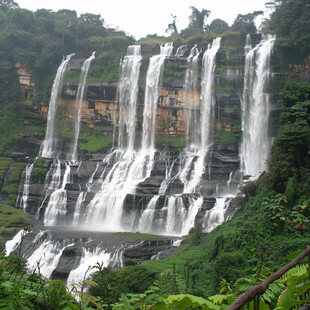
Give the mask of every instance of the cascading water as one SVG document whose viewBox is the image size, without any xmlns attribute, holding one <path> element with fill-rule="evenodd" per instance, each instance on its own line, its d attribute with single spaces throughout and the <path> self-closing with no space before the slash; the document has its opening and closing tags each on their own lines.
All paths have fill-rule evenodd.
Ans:
<svg viewBox="0 0 310 310">
<path fill-rule="evenodd" d="M 86 273 L 88 270 L 87 277 L 89 277 L 92 273 L 96 272 L 96 269 L 88 269 L 93 266 L 94 266 L 98 263 L 102 264 L 102 267 L 106 267 L 109 265 L 110 259 L 110 253 L 108 253 L 103 249 L 99 246 L 97 248 L 92 251 L 84 248 L 82 250 L 83 252 L 79 262 L 77 263 L 77 267 L 72 270 L 69 275 L 67 280 L 67 284 L 70 289 L 72 285 L 72 284 L 82 282 Z"/>
<path fill-rule="evenodd" d="M 25 235 L 25 231 L 26 230 L 22 229 L 10 240 L 6 242 L 5 247 L 6 254 L 7 256 L 12 252 L 19 246 L 23 236 Z"/>
<path fill-rule="evenodd" d="M 172 57 L 173 44 L 167 44 L 161 47 L 161 53 L 150 58 L 146 79 L 143 118 L 137 115 L 138 82 L 142 59 L 140 46 L 130 46 L 120 65 L 121 73 L 117 90 L 116 111 L 119 112 L 115 138 L 117 147 L 100 162 L 98 157 L 94 157 L 90 160 L 71 166 L 58 158 L 58 150 L 49 148 L 44 154 L 49 157 L 54 156 L 54 161 L 47 175 L 44 190 L 45 196 L 36 216 L 40 218 L 40 210 L 45 208 L 44 226 L 59 226 L 50 230 L 66 237 L 70 230 L 76 235 L 78 231 L 59 227 L 68 224 L 79 229 L 90 230 L 92 235 L 98 235 L 96 239 L 77 261 L 68 280 L 68 284 L 81 281 L 85 271 L 90 264 L 96 264 L 99 258 L 106 266 L 112 262 L 122 267 L 124 263 L 122 256 L 125 245 L 117 248 L 114 253 L 108 248 L 98 247 L 98 239 L 103 237 L 105 231 L 137 231 L 178 236 L 187 234 L 194 225 L 196 220 L 202 217 L 202 210 L 209 209 L 202 218 L 204 232 L 209 232 L 227 219 L 227 208 L 235 190 L 234 176 L 236 172 L 234 166 L 223 173 L 226 177 L 220 176 L 212 185 L 209 179 L 216 165 L 217 155 L 212 155 L 211 129 L 214 109 L 214 75 L 216 55 L 220 46 L 220 38 L 216 38 L 203 55 L 201 90 L 199 98 L 199 82 L 198 65 L 200 53 L 196 46 L 192 48 L 187 61 L 188 67 L 185 76 L 184 86 L 179 93 L 184 92 L 184 111 L 189 111 L 188 121 L 193 128 L 186 128 L 188 144 L 179 157 L 164 151 L 158 156 L 155 152 L 155 121 L 162 111 L 157 110 L 162 75 L 165 59 L 172 55 L 170 61 L 186 61 L 182 57 L 184 49 L 180 48 L 176 55 Z M 56 238 L 47 240 L 29 258 L 29 269 L 33 270 L 45 251 L 44 265 L 50 266 L 43 272 L 49 277 L 58 263 L 60 257 L 70 241 L 61 242 Z M 74 178 L 82 181 L 76 186 L 65 187 L 69 182 L 71 167 Z M 259 46 L 254 53 L 248 37 L 245 49 L 259 59 Z M 77 116 L 74 145 L 76 145 L 79 133 L 80 114 L 77 110 Z M 86 77 L 81 77 L 79 96 L 82 100 L 85 87 Z M 131 208 L 131 199 L 138 200 L 145 190 L 148 194 Z M 20 237 L 19 233 L 7 249 L 12 250 Z M 73 146 L 74 152 L 69 159 L 78 160 L 77 147 Z M 245 85 L 260 84 L 253 79 Z M 213 208 L 214 199 L 207 196 L 216 195 L 216 202 Z M 150 190 L 147 186 L 154 181 L 154 186 Z M 42 156 L 45 146 L 49 143 L 45 142 L 41 150 Z M 151 175 L 154 163 L 158 166 Z M 139 134 L 137 130 L 142 130 L 141 140 Z M 150 202 L 147 206 L 143 205 L 146 200 Z M 256 75 L 263 74 L 261 69 Z M 260 45 L 263 50 L 264 41 Z M 215 185 L 218 190 L 214 193 Z M 141 148 L 137 148 L 141 141 Z"/>
<path fill-rule="evenodd" d="M 20 208 L 21 208 L 25 211 L 26 211 L 28 198 L 29 196 L 29 190 L 30 182 L 32 171 L 34 167 L 35 161 L 33 163 L 29 163 L 25 169 L 25 178 L 23 190 L 22 196 L 20 200 Z"/>
<path fill-rule="evenodd" d="M 81 116 L 82 106 L 82 102 L 85 94 L 86 84 L 86 80 L 91 62 L 95 57 L 95 52 L 93 52 L 91 56 L 87 59 L 85 61 L 81 69 L 81 75 L 79 85 L 77 90 L 76 103 L 76 112 L 74 126 L 74 139 L 71 151 L 71 159 L 69 160 L 76 161 L 78 156 L 77 157 L 78 142 L 80 130 Z"/>
<path fill-rule="evenodd" d="M 213 90 L 216 53 L 220 47 L 220 38 L 216 38 L 203 55 L 203 69 L 201 89 L 200 134 L 199 140 L 195 134 L 197 142 L 191 143 L 192 152 L 186 152 L 181 154 L 180 163 L 180 170 L 177 176 L 185 186 L 181 195 L 174 195 L 166 198 L 164 207 L 165 215 L 161 217 L 161 223 L 164 220 L 165 224 L 161 230 L 157 228 L 156 232 L 162 231 L 160 233 L 175 235 L 182 235 L 187 234 L 190 228 L 194 226 L 194 221 L 198 211 L 203 202 L 202 197 L 190 197 L 190 201 L 188 210 L 185 209 L 182 195 L 195 193 L 204 172 L 205 158 L 209 148 L 210 142 L 211 114 L 214 103 Z M 188 68 L 186 73 L 184 89 L 190 93 L 197 90 L 197 82 L 198 78 L 197 69 L 199 52 L 195 46 L 191 51 L 188 61 Z M 156 202 L 152 199 L 142 215 L 139 224 L 139 228 L 147 227 L 145 220 L 150 221 L 150 216 L 154 214 L 154 210 Z M 170 171 L 162 183 L 160 194 L 164 194 L 167 187 L 172 180 Z M 148 231 L 152 232 L 152 225 L 148 225 Z M 161 228 L 162 224 L 158 222 L 156 226 Z M 193 131 L 198 133 L 198 128 Z M 195 98 L 190 101 L 195 101 Z"/>
<path fill-rule="evenodd" d="M 71 169 L 69 164 L 65 163 L 66 167 L 61 187 L 53 192 L 50 196 L 49 202 L 44 215 L 44 225 L 47 226 L 54 226 L 58 225 L 63 218 L 65 218 L 66 212 L 67 212 L 66 208 L 67 202 L 67 193 L 65 189 L 66 184 L 70 182 L 70 171 Z"/>
<path fill-rule="evenodd" d="M 37 269 L 39 264 L 40 268 L 40 272 L 44 277 L 49 278 L 56 267 L 63 252 L 66 248 L 73 245 L 69 240 L 63 240 L 61 243 L 60 241 L 54 242 L 48 236 L 41 244 L 31 255 L 31 256 L 27 258 L 27 268 L 29 272 L 33 272 Z M 42 237 L 43 234 L 46 234 L 46 232 L 40 232 L 36 237 L 35 244 L 38 239 Z"/>
<path fill-rule="evenodd" d="M 229 206 L 229 204 L 232 199 L 232 197 L 227 196 L 229 197 L 219 197 L 216 199 L 216 203 L 214 207 L 210 210 L 206 211 L 203 221 L 203 226 L 204 232 L 210 232 L 219 225 L 223 223 L 225 219 L 225 212 L 226 210 Z"/>
<path fill-rule="evenodd" d="M 124 58 L 121 63 L 121 76 L 118 87 L 118 98 L 117 102 L 119 106 L 119 126 L 118 147 L 121 149 L 126 149 L 133 152 L 135 139 L 136 115 L 136 110 L 138 90 L 138 80 L 139 76 L 142 57 L 141 54 L 141 46 L 137 45 L 135 46 L 129 46 L 127 50 L 127 54 Z"/>
<path fill-rule="evenodd" d="M 144 104 L 142 146 L 139 152 L 132 150 L 133 142 L 122 137 L 123 131 L 121 127 L 120 141 L 129 141 L 125 150 L 120 149 L 116 151 L 117 156 L 116 161 L 110 171 L 102 182 L 100 190 L 94 197 L 87 207 L 85 227 L 91 226 L 94 229 L 108 231 L 120 231 L 131 228 L 122 226 L 123 203 L 127 194 L 133 194 L 137 185 L 150 175 L 151 170 L 153 166 L 155 131 L 155 118 L 160 84 L 161 74 L 165 58 L 171 54 L 173 48 L 171 44 L 167 44 L 161 47 L 161 54 L 151 57 L 146 80 L 146 87 Z M 137 84 L 141 57 L 137 52 L 131 56 L 138 59 L 123 58 L 126 65 L 121 66 L 122 70 L 121 75 L 121 82 L 119 88 L 119 98 L 120 112 L 128 115 L 128 101 L 131 106 L 135 106 L 133 99 L 136 101 L 136 95 L 131 94 L 128 90 L 128 85 L 124 81 L 130 70 L 130 82 L 132 86 Z M 135 118 L 131 118 L 126 121 L 133 123 L 122 124 L 122 126 L 127 128 L 128 137 L 134 137 L 135 122 Z M 128 70 L 127 63 L 138 68 Z M 133 87 L 132 91 L 137 92 L 136 87 Z M 122 107 L 127 105 L 127 109 Z M 125 116 L 120 116 L 121 120 Z M 133 110 L 130 107 L 129 111 Z"/>
<path fill-rule="evenodd" d="M 147 72 L 146 84 L 144 105 L 143 116 L 143 125 L 142 148 L 142 152 L 153 152 L 154 148 L 155 136 L 155 122 L 156 110 L 158 102 L 159 91 L 164 62 L 166 57 L 172 55 L 173 47 L 172 43 L 168 43 L 161 47 L 160 54 L 155 56 L 151 56 L 149 66 Z"/>
<path fill-rule="evenodd" d="M 254 177 L 266 170 L 268 157 L 270 152 L 271 140 L 268 136 L 268 124 L 270 108 L 270 96 L 267 92 L 266 88 L 270 77 L 270 58 L 275 40 L 275 36 L 270 36 L 263 38 L 260 44 L 249 51 L 249 42 L 247 42 L 246 47 L 247 52 L 245 62 L 244 90 L 242 100 L 242 141 L 240 151 L 241 170 L 244 175 L 250 175 Z"/>
<path fill-rule="evenodd" d="M 186 125 L 187 147 L 188 151 L 196 148 L 199 143 L 200 130 L 199 113 L 198 107 L 200 102 L 198 89 L 199 57 L 200 53 L 196 45 L 191 49 L 188 59 L 187 57 L 187 64 L 188 66 L 185 75 L 185 81 L 183 86 L 185 93 L 185 101 L 187 104 L 187 114 Z"/>
<path fill-rule="evenodd" d="M 40 151 L 40 156 L 47 158 L 54 158 L 57 156 L 56 143 L 56 139 L 54 131 L 55 121 L 57 108 L 57 104 L 58 98 L 60 93 L 63 80 L 68 67 L 68 64 L 74 54 L 72 54 L 67 56 L 65 60 L 63 60 L 58 69 L 53 83 L 50 100 L 49 105 L 46 132 L 45 139 L 42 144 Z"/>
</svg>

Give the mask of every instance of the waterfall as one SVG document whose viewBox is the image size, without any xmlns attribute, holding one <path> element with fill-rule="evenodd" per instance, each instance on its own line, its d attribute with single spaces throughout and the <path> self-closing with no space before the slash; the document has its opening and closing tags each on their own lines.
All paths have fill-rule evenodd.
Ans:
<svg viewBox="0 0 310 310">
<path fill-rule="evenodd" d="M 200 132 L 199 119 L 199 112 L 197 108 L 199 107 L 198 79 L 199 67 L 199 57 L 200 53 L 196 45 L 191 49 L 188 59 L 187 57 L 187 69 L 185 75 L 185 79 L 183 88 L 185 92 L 185 99 L 184 99 L 187 109 L 186 126 L 187 148 L 188 150 L 195 149 L 199 143 L 199 136 Z"/>
<path fill-rule="evenodd" d="M 25 235 L 25 230 L 23 229 L 21 229 L 12 239 L 6 242 L 5 247 L 6 256 L 10 256 L 8 255 L 12 252 L 19 246 L 23 236 Z"/>
<path fill-rule="evenodd" d="M 176 57 L 182 57 L 185 53 L 187 50 L 187 45 L 182 45 L 178 47 L 175 54 Z"/>
<path fill-rule="evenodd" d="M 175 160 L 166 172 L 166 177 L 163 181 L 160 187 L 159 194 L 163 195 L 167 189 L 168 185 L 178 177 L 184 185 L 183 193 L 180 195 L 167 196 L 163 210 L 167 212 L 156 226 L 162 227 L 161 234 L 180 235 L 185 235 L 194 225 L 195 218 L 203 202 L 202 196 L 190 197 L 188 210 L 185 208 L 182 195 L 195 193 L 205 170 L 205 158 L 209 148 L 210 142 L 211 115 L 214 103 L 214 94 L 213 90 L 214 84 L 214 74 L 216 62 L 216 54 L 220 47 L 220 38 L 216 38 L 203 55 L 203 66 L 200 103 L 201 107 L 199 128 L 195 128 L 193 132 L 201 134 L 198 140 L 197 134 L 194 135 L 196 140 L 191 147 L 192 151 L 187 151 L 182 153 L 179 158 L 180 164 L 180 169 L 177 175 L 172 177 L 171 173 Z M 195 45 L 192 49 L 188 58 L 188 68 L 185 76 L 184 89 L 187 93 L 194 94 L 198 87 L 197 83 L 198 77 L 198 62 L 199 52 Z M 152 232 L 151 218 L 154 214 L 155 205 L 158 200 L 154 198 L 149 203 L 142 214 L 139 224 L 139 229 L 148 227 L 147 231 Z M 196 104 L 199 98 L 190 98 L 189 94 L 189 102 Z M 155 229 L 157 234 L 160 229 Z"/>
<path fill-rule="evenodd" d="M 34 166 L 35 160 L 32 164 L 28 163 L 25 169 L 25 178 L 24 182 L 23 193 L 20 202 L 20 208 L 22 208 L 24 212 L 26 211 L 28 198 L 29 196 L 29 190 L 31 175 Z"/>
<path fill-rule="evenodd" d="M 66 169 L 63 178 L 62 184 L 60 188 L 55 190 L 50 196 L 49 202 L 44 215 L 44 225 L 47 226 L 53 226 L 57 225 L 62 221 L 60 220 L 65 219 L 66 214 L 67 210 L 66 211 L 67 199 L 67 193 L 65 189 L 66 184 L 70 182 L 70 172 L 71 168 L 69 164 L 65 162 Z"/>
<path fill-rule="evenodd" d="M 216 55 L 220 47 L 221 38 L 216 38 L 204 53 L 202 63 L 202 78 L 201 85 L 200 108 L 200 142 L 196 149 L 197 149 L 196 154 L 190 154 L 185 162 L 184 168 L 180 175 L 180 179 L 184 184 L 184 193 L 193 193 L 198 185 L 205 170 L 205 158 L 211 143 L 210 134 L 213 109 L 215 101 L 214 96 L 214 74 L 216 63 Z M 193 169 L 189 169 L 191 166 L 194 159 L 196 159 Z M 187 175 L 190 170 L 190 176 Z"/>
<path fill-rule="evenodd" d="M 87 271 L 87 278 L 97 270 L 93 268 L 89 270 L 89 268 L 96 265 L 97 263 L 102 264 L 102 267 L 107 267 L 110 261 L 110 254 L 108 253 L 99 246 L 98 247 L 93 250 L 93 251 L 82 248 L 82 255 L 78 264 L 77 263 L 77 267 L 72 270 L 69 274 L 67 281 L 67 285 L 70 289 L 72 286 L 72 284 L 79 283 L 84 280 L 83 279 L 86 274 Z"/>
<path fill-rule="evenodd" d="M 231 203 L 232 197 L 217 197 L 215 206 L 210 210 L 206 211 L 203 221 L 203 226 L 204 232 L 210 232 L 215 228 L 224 222 L 225 218 L 225 212 L 229 206 L 230 201 Z"/>
<path fill-rule="evenodd" d="M 169 43 L 161 47 L 161 54 L 151 57 L 147 74 L 143 118 L 143 125 L 142 146 L 139 152 L 132 150 L 133 143 L 129 143 L 126 150 L 119 149 L 115 153 L 117 154 L 114 165 L 106 176 L 102 181 L 99 192 L 96 194 L 87 207 L 86 215 L 85 228 L 90 227 L 95 230 L 114 231 L 120 231 L 130 229 L 122 226 L 123 203 L 127 194 L 134 194 L 136 186 L 150 175 L 154 160 L 155 120 L 156 111 L 162 70 L 165 58 L 172 53 L 173 46 Z M 127 105 L 129 101 L 128 97 L 137 98 L 130 92 L 119 89 L 119 93 L 124 95 L 119 97 L 119 106 Z M 137 70 L 131 70 L 131 75 L 130 79 L 138 78 Z M 126 76 L 128 68 L 125 65 L 121 67 L 124 71 L 120 72 L 122 77 Z M 126 126 L 133 129 L 135 125 L 135 117 L 127 120 L 133 123 Z M 120 87 L 128 88 L 127 83 L 121 82 Z M 120 113 L 127 113 L 128 109 L 120 108 Z M 138 60 L 130 63 L 138 65 Z M 131 85 L 137 85 L 132 80 Z M 134 56 L 140 58 L 139 54 Z M 124 117 L 120 115 L 120 120 Z"/>
<path fill-rule="evenodd" d="M 118 98 L 117 102 L 119 106 L 119 130 L 118 147 L 122 149 L 126 149 L 131 151 L 134 149 L 136 120 L 136 109 L 138 90 L 138 80 L 139 76 L 142 57 L 141 54 L 141 46 L 138 45 L 134 46 L 129 46 L 127 50 L 127 54 L 121 62 L 121 77 L 118 86 Z"/>
<path fill-rule="evenodd" d="M 85 61 L 81 69 L 81 75 L 79 85 L 77 90 L 76 103 L 76 112 L 74 126 L 74 139 L 71 151 L 71 160 L 73 161 L 77 161 L 78 154 L 77 153 L 78 146 L 78 142 L 80 130 L 81 117 L 82 107 L 82 103 L 85 93 L 86 85 L 86 81 L 89 69 L 91 62 L 95 57 L 95 52 L 93 52 L 91 56 L 87 59 Z"/>
<path fill-rule="evenodd" d="M 140 218 L 138 227 L 138 231 L 147 232 L 151 232 L 152 230 L 152 226 L 154 218 L 156 205 L 158 200 L 160 196 L 158 195 L 156 195 L 152 197 L 146 208 L 142 214 Z"/>
<path fill-rule="evenodd" d="M 27 268 L 29 272 L 34 272 L 38 266 L 38 262 L 41 267 L 40 272 L 44 277 L 49 278 L 54 270 L 57 266 L 61 256 L 64 250 L 68 247 L 74 245 L 68 240 L 63 240 L 62 242 L 58 241 L 56 243 L 51 240 L 49 235 L 31 255 L 27 260 Z M 40 232 L 36 237 L 34 243 L 42 236 L 45 232 Z"/>
<path fill-rule="evenodd" d="M 270 108 L 270 96 L 267 92 L 267 87 L 270 75 L 270 57 L 275 40 L 275 36 L 268 36 L 267 38 L 263 37 L 262 42 L 249 51 L 249 42 L 246 43 L 246 50 L 247 51 L 245 62 L 244 88 L 241 102 L 242 108 L 242 141 L 240 151 L 241 171 L 246 175 L 250 175 L 254 177 L 266 170 L 268 157 L 270 152 L 271 140 L 268 136 L 268 124 Z"/>
<path fill-rule="evenodd" d="M 58 69 L 53 83 L 50 100 L 48 114 L 46 131 L 45 140 L 44 140 L 40 150 L 40 156 L 48 158 L 56 158 L 56 139 L 54 131 L 56 113 L 57 109 L 57 103 L 65 73 L 66 73 L 69 61 L 74 54 L 69 55 L 63 60 Z"/>
<path fill-rule="evenodd" d="M 216 55 L 220 47 L 221 38 L 214 39 L 212 45 L 205 52 L 203 56 L 202 73 L 201 96 L 201 149 L 205 154 L 209 148 L 210 140 L 210 133 L 212 117 L 212 109 L 214 106 L 215 101 L 214 94 L 214 73 L 216 65 Z"/>
<path fill-rule="evenodd" d="M 146 84 L 145 95 L 143 117 L 143 128 L 142 147 L 142 151 L 151 150 L 154 148 L 155 134 L 155 119 L 159 93 L 161 78 L 164 62 L 166 57 L 172 55 L 173 47 L 172 43 L 167 43 L 160 48 L 160 55 L 151 56 L 149 66 L 147 71 Z"/>
</svg>

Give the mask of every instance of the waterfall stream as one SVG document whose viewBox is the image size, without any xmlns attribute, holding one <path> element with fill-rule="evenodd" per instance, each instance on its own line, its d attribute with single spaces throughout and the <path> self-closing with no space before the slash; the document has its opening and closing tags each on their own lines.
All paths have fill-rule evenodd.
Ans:
<svg viewBox="0 0 310 310">
<path fill-rule="evenodd" d="M 270 109 L 270 96 L 266 88 L 268 84 L 270 76 L 270 58 L 275 40 L 275 36 L 263 37 L 260 44 L 251 49 L 248 41 L 245 48 L 246 56 L 245 65 L 244 88 L 242 102 L 242 130 L 243 136 L 240 151 L 241 171 L 246 175 L 250 175 L 254 177 L 266 170 L 271 144 L 271 140 L 268 135 L 268 125 Z"/>
<path fill-rule="evenodd" d="M 57 70 L 51 94 L 45 139 L 40 150 L 40 156 L 48 158 L 49 169 L 46 175 L 39 207 L 34 211 L 36 220 L 54 232 L 66 229 L 75 232 L 102 234 L 106 232 L 140 232 L 168 236 L 185 236 L 199 219 L 203 222 L 203 232 L 208 233 L 228 218 L 229 204 L 237 192 L 239 183 L 238 158 L 236 154 L 236 164 L 227 165 L 219 172 L 219 162 L 226 161 L 225 156 L 217 154 L 213 142 L 213 133 L 216 103 L 214 87 L 216 61 L 222 38 L 216 38 L 203 53 L 196 45 L 189 51 L 186 46 L 181 46 L 173 56 L 173 43 L 168 43 L 160 47 L 160 54 L 149 57 L 149 62 L 142 63 L 141 46 L 128 46 L 126 57 L 122 57 L 120 64 L 120 77 L 117 85 L 115 107 L 114 149 L 103 157 L 89 160 L 88 168 L 83 167 L 84 161 L 79 162 L 78 145 L 80 130 L 82 105 L 87 87 L 86 79 L 91 62 L 95 57 L 95 52 L 83 63 L 79 86 L 77 91 L 74 130 L 74 138 L 71 145 L 71 153 L 66 155 L 67 162 L 61 158 L 54 131 L 57 103 L 62 83 L 72 55 L 67 56 Z M 265 170 L 272 139 L 268 138 L 269 95 L 266 87 L 269 79 L 269 61 L 275 38 L 271 36 L 266 37 L 254 48 L 248 35 L 245 46 L 245 70 L 242 100 L 242 142 L 240 148 L 241 173 L 254 176 Z M 181 105 L 183 109 L 184 133 L 187 144 L 181 151 L 156 150 L 155 143 L 159 129 L 159 108 L 168 109 L 160 101 L 165 62 L 177 60 L 186 68 L 183 84 L 177 90 L 183 92 Z M 82 280 L 88 266 L 101 262 L 105 266 L 117 264 L 122 268 L 125 245 L 118 245 L 113 250 L 104 246 L 97 240 L 88 248 L 81 245 L 82 253 L 77 259 L 67 281 L 69 286 Z M 30 271 L 36 269 L 38 260 L 44 263 L 41 273 L 47 277 L 51 276 L 65 250 L 76 242 L 70 239 L 59 240 L 48 238 L 28 257 L 27 264 Z M 31 210 L 27 204 L 34 162 L 26 166 L 23 192 L 19 205 L 25 211 Z M 12 252 L 21 239 L 22 230 L 6 245 L 7 253 Z M 138 85 L 144 63 L 146 69 L 145 85 Z M 216 173 L 222 173 L 221 177 L 211 180 Z M 155 258 L 164 257 L 163 253 L 151 256 Z M 148 185 L 151 189 L 144 191 Z"/>
<path fill-rule="evenodd" d="M 74 124 L 74 138 L 71 150 L 71 161 L 77 161 L 78 155 L 77 153 L 78 149 L 78 142 L 80 130 L 81 120 L 82 104 L 83 98 L 84 100 L 86 85 L 86 81 L 89 69 L 91 62 L 95 57 L 95 52 L 93 52 L 91 56 L 87 59 L 85 61 L 81 69 L 81 76 L 77 91 L 76 102 L 76 112 Z"/>
<path fill-rule="evenodd" d="M 40 157 L 53 158 L 57 157 L 57 140 L 54 131 L 57 107 L 58 98 L 60 94 L 63 80 L 68 67 L 68 63 L 70 62 L 71 58 L 74 54 L 70 54 L 62 62 L 58 68 L 53 84 L 51 94 L 49 105 L 46 132 L 45 139 L 42 144 L 40 151 Z"/>
</svg>

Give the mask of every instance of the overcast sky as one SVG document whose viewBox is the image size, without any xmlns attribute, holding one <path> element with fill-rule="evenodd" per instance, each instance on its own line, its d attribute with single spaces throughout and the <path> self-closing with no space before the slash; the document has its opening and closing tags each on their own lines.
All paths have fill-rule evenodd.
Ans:
<svg viewBox="0 0 310 310">
<path fill-rule="evenodd" d="M 177 25 L 179 31 L 187 27 L 189 20 L 188 18 L 191 13 L 190 6 L 193 6 L 199 10 L 203 9 L 212 10 L 207 23 L 210 23 L 213 19 L 220 18 L 225 20 L 230 26 L 238 14 L 244 14 L 251 13 L 256 10 L 266 11 L 264 4 L 269 0 L 88 0 L 84 1 L 78 0 L 15 0 L 21 8 L 25 8 L 34 11 L 41 8 L 50 9 L 57 11 L 60 9 L 68 9 L 77 11 L 77 14 L 86 13 L 100 14 L 108 26 L 114 27 L 124 31 L 138 39 L 149 34 L 153 34 L 164 35 L 167 25 L 173 21 L 171 14 L 176 15 L 178 20 Z"/>
</svg>

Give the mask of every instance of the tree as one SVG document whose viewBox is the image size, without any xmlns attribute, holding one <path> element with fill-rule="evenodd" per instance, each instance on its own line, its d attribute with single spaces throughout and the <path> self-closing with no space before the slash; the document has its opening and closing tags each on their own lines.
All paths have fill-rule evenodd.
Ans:
<svg viewBox="0 0 310 310">
<path fill-rule="evenodd" d="M 271 159 L 269 165 L 270 171 L 268 175 L 268 181 L 272 189 L 274 189 L 280 192 L 284 192 L 288 181 L 292 176 L 296 175 L 300 184 L 307 179 L 310 163 L 309 158 L 310 146 L 309 148 L 310 138 L 310 83 L 292 83 L 286 86 L 281 93 L 281 101 L 283 105 L 283 110 L 281 116 L 281 126 L 279 135 L 275 141 L 271 153 Z"/>
<path fill-rule="evenodd" d="M 229 29 L 229 26 L 224 20 L 220 19 L 215 19 L 206 27 L 208 31 L 211 31 L 215 33 L 216 34 L 220 34 Z"/>
<path fill-rule="evenodd" d="M 300 0 L 288 1 L 286 0 L 278 1 L 271 6 L 274 10 L 270 18 L 269 24 L 267 29 L 272 32 L 276 33 L 277 39 L 275 46 L 275 49 L 280 55 L 286 63 L 300 63 L 308 56 L 310 48 L 310 37 L 308 29 L 310 28 L 310 21 L 309 17 L 310 13 L 310 6 L 308 1 Z"/>
<path fill-rule="evenodd" d="M 247 33 L 254 33 L 258 30 L 257 29 L 255 25 L 255 18 L 258 16 L 263 14 L 263 11 L 254 11 L 253 13 L 243 14 L 245 15 L 239 14 L 238 14 L 232 26 L 232 29 L 236 31 L 243 31 Z"/>
<path fill-rule="evenodd" d="M 202 30 L 206 29 L 205 28 L 206 22 L 211 12 L 210 10 L 203 9 L 200 11 L 196 8 L 193 6 L 192 6 L 189 8 L 193 11 L 192 12 L 189 18 L 190 21 L 189 26 L 190 27 Z"/>
<path fill-rule="evenodd" d="M 176 27 L 177 16 L 172 14 L 171 15 L 172 19 L 173 17 L 173 22 L 169 24 L 168 23 L 168 27 L 165 32 L 168 33 L 172 33 L 170 34 L 174 35 L 178 34 L 177 25 Z"/>
<path fill-rule="evenodd" d="M 0 0 L 0 8 L 3 12 L 7 12 L 8 10 L 13 9 L 19 8 L 19 6 L 15 1 L 11 0 Z"/>
<path fill-rule="evenodd" d="M 180 33 L 183 38 L 187 38 L 198 33 L 204 33 L 206 29 L 206 22 L 211 12 L 210 10 L 203 9 L 200 11 L 196 8 L 193 6 L 189 7 L 192 11 L 191 15 L 189 17 L 189 26 Z"/>
<path fill-rule="evenodd" d="M 96 15 L 97 14 L 86 13 L 88 14 L 81 14 L 81 15 L 78 20 L 78 35 L 79 39 L 85 39 L 91 36 L 105 36 L 106 32 L 106 30 L 104 26 L 104 21 L 101 17 L 100 14 Z"/>
</svg>

